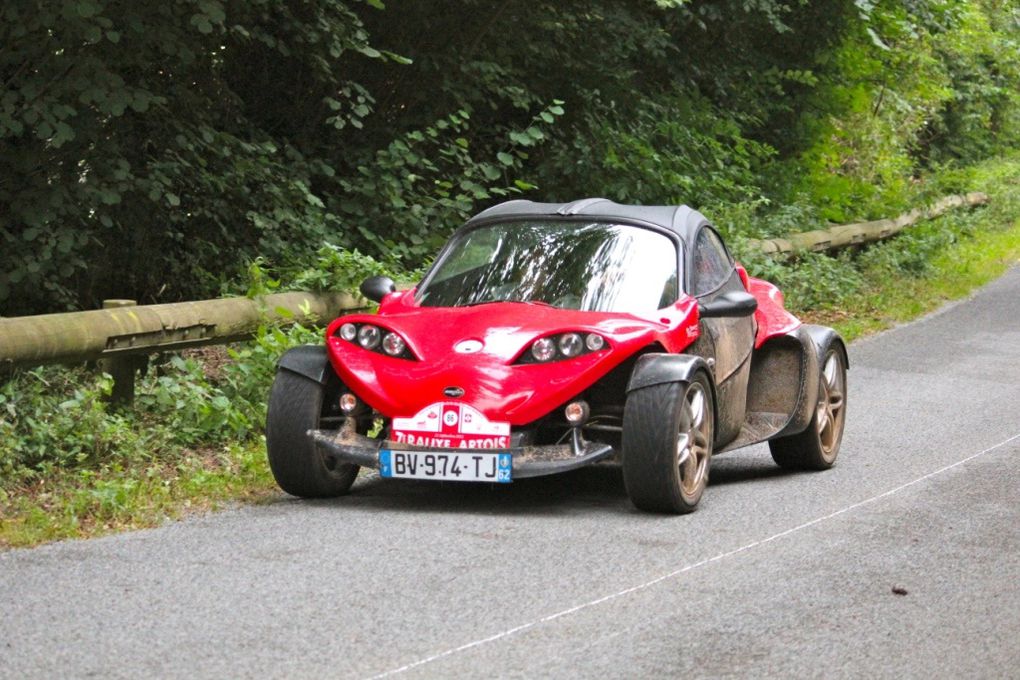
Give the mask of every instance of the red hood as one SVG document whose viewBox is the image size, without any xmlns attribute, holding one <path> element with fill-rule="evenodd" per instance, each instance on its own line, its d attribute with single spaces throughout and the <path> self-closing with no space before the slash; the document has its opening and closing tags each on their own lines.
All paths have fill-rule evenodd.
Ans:
<svg viewBox="0 0 1020 680">
<path fill-rule="evenodd" d="M 410 292 L 382 305 L 379 315 L 352 315 L 335 320 L 326 332 L 330 359 L 342 381 L 371 406 L 387 417 L 410 417 L 432 403 L 451 399 L 443 394 L 445 388 L 458 387 L 465 390 L 460 402 L 470 404 L 491 419 L 522 425 L 540 418 L 582 392 L 639 349 L 657 341 L 670 351 L 682 349 L 674 338 L 685 337 L 684 345 L 697 336 L 687 333 L 690 327 L 698 329 L 694 301 L 682 302 L 655 321 L 624 314 L 564 310 L 536 304 L 496 303 L 457 308 L 416 307 Z M 539 364 L 516 364 L 517 359 L 540 337 L 571 331 L 600 333 L 607 341 L 606 349 L 579 357 Z M 348 343 L 332 334 L 345 322 L 370 323 L 402 335 L 418 361 L 390 357 Z M 467 339 L 481 344 L 481 350 L 461 354 L 454 348 Z"/>
</svg>

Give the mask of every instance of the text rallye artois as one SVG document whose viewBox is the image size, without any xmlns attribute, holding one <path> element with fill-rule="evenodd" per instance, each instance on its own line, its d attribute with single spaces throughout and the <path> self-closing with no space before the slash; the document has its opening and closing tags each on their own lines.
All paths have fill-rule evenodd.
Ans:
<svg viewBox="0 0 1020 680">
<path fill-rule="evenodd" d="M 375 276 L 362 284 L 362 294 L 380 303 L 378 313 L 345 315 L 328 325 L 325 346 L 296 347 L 281 358 L 269 402 L 267 429 L 268 460 L 281 489 L 301 497 L 336 496 L 348 492 L 360 467 L 376 468 L 384 478 L 504 483 L 600 463 L 619 464 L 629 497 L 642 510 L 681 513 L 694 510 L 704 492 L 714 454 L 768 440 L 774 461 L 790 469 L 826 469 L 836 462 L 845 421 L 848 361 L 844 341 L 830 328 L 804 325 L 784 309 L 781 291 L 735 264 L 716 231 L 701 214 L 685 206 L 623 206 L 600 198 L 563 204 L 510 201 L 480 213 L 455 233 L 417 288 L 398 293 L 391 280 Z"/>
</svg>

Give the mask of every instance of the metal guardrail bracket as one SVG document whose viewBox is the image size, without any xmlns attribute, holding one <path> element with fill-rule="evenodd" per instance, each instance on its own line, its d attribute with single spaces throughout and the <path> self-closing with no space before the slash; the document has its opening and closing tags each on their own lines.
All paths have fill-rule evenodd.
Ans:
<svg viewBox="0 0 1020 680">
<path fill-rule="evenodd" d="M 127 356 L 100 359 L 99 364 L 100 369 L 111 375 L 114 381 L 113 388 L 109 400 L 114 406 L 127 406 L 133 402 L 135 390 L 135 376 L 140 366 L 140 361 L 145 359 L 141 357 Z M 135 300 L 122 299 L 104 300 L 102 309 L 115 309 L 138 306 Z"/>
<path fill-rule="evenodd" d="M 211 340 L 217 340 L 215 324 L 199 324 L 180 328 L 167 328 L 157 331 L 111 336 L 107 339 L 104 356 L 151 347 L 156 351 L 160 351 L 170 348 L 181 348 L 206 344 Z"/>
</svg>

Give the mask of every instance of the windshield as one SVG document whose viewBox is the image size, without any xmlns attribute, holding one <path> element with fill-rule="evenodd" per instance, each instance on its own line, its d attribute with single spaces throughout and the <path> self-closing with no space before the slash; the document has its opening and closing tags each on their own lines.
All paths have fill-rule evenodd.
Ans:
<svg viewBox="0 0 1020 680">
<path fill-rule="evenodd" d="M 422 306 L 462 306 L 501 301 L 544 303 L 563 308 L 576 310 L 649 314 L 676 301 L 678 294 L 678 258 L 675 243 L 664 234 L 639 227 L 604 223 L 523 221 L 489 225 L 463 233 L 452 242 L 448 251 L 419 291 L 418 300 Z"/>
</svg>

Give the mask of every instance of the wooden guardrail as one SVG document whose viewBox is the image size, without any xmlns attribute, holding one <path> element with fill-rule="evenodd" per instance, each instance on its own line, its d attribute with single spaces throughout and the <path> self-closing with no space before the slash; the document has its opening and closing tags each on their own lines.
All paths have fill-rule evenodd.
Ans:
<svg viewBox="0 0 1020 680">
<path fill-rule="evenodd" d="M 953 195 L 942 198 L 926 209 L 916 209 L 895 218 L 836 226 L 823 230 L 815 230 L 793 234 L 786 237 L 764 240 L 750 240 L 749 244 L 769 254 L 791 254 L 797 251 L 826 251 L 876 241 L 889 237 L 922 220 L 931 219 L 941 215 L 956 207 L 981 205 L 987 203 L 989 199 L 987 195 L 979 192 L 974 192 L 963 195 Z"/>
<path fill-rule="evenodd" d="M 221 344 L 250 338 L 262 323 L 284 325 L 330 321 L 342 312 L 363 308 L 365 302 L 348 293 L 289 292 L 257 298 L 228 298 L 135 307 L 134 301 L 110 300 L 99 310 L 0 319 L 0 375 L 5 369 L 54 363 L 101 360 L 103 369 L 115 377 L 114 401 L 127 402 L 132 398 L 137 356 L 204 345 Z M 751 242 L 766 253 L 787 254 L 802 250 L 827 250 L 874 241 L 888 237 L 919 221 L 940 215 L 955 207 L 979 205 L 989 201 L 985 194 L 973 193 L 963 196 L 949 196 L 938 201 L 929 208 L 914 210 L 896 218 L 841 226 L 795 234 L 788 237 Z"/>
<path fill-rule="evenodd" d="M 344 311 L 364 308 L 364 302 L 348 293 L 289 292 L 256 298 L 226 298 L 165 304 L 138 306 L 127 300 L 109 300 L 98 310 L 7 318 L 0 318 L 0 370 L 53 363 L 101 360 L 103 368 L 115 378 L 113 401 L 124 402 L 131 401 L 138 356 L 205 345 L 221 344 L 250 338 L 261 324 L 284 325 L 330 321 Z"/>
</svg>

